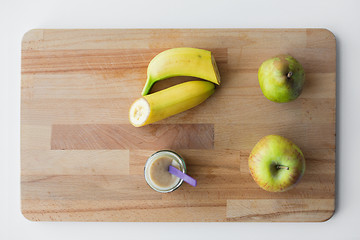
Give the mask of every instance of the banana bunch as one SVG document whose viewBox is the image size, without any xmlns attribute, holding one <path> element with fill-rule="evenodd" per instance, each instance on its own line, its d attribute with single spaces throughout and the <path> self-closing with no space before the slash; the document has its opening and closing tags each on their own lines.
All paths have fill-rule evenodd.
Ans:
<svg viewBox="0 0 360 240">
<path fill-rule="evenodd" d="M 192 108 L 200 104 L 215 92 L 215 84 L 220 85 L 220 77 L 215 60 L 211 52 L 206 50 L 193 48 L 173 48 L 160 53 L 152 59 L 148 67 L 147 74 L 147 80 L 142 92 L 143 97 L 136 100 L 130 107 L 129 116 L 130 123 L 136 127 L 143 126 L 161 120 Z M 176 76 L 190 76 L 200 78 L 208 81 L 191 81 L 179 84 L 151 94 L 148 94 L 154 84 L 158 81 Z"/>
</svg>

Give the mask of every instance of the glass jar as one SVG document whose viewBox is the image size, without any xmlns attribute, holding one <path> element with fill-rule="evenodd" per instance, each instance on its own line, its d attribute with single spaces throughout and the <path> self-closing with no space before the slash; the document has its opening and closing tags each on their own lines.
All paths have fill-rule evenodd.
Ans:
<svg viewBox="0 0 360 240">
<path fill-rule="evenodd" d="M 169 150 L 160 150 L 153 154 L 149 157 L 145 164 L 144 171 L 144 173 L 145 179 L 148 185 L 154 190 L 158 192 L 164 193 L 171 192 L 177 189 L 182 185 L 183 181 L 182 179 L 176 177 L 177 180 L 172 184 L 166 187 L 161 187 L 156 184 L 153 180 L 150 174 L 150 167 L 151 169 L 153 162 L 162 157 L 165 157 L 170 158 L 178 164 L 179 170 L 183 172 L 184 173 L 186 173 L 186 167 L 185 163 L 183 159 L 180 155 L 173 151 Z"/>
</svg>

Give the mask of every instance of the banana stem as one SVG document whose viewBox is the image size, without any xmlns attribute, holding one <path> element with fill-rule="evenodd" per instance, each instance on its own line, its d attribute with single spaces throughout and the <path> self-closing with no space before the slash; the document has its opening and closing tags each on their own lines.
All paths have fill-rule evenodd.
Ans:
<svg viewBox="0 0 360 240">
<path fill-rule="evenodd" d="M 278 168 L 276 169 L 284 169 L 289 170 L 289 167 L 280 165 L 275 166 Z"/>
<path fill-rule="evenodd" d="M 143 96 L 147 95 L 150 91 L 153 84 L 153 82 L 149 79 L 147 79 L 147 80 L 141 94 L 143 95 L 141 96 Z"/>
</svg>

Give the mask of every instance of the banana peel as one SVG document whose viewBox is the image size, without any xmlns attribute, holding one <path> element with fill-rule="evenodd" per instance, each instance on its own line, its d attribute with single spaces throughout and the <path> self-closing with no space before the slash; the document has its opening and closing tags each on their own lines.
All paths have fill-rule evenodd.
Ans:
<svg viewBox="0 0 360 240">
<path fill-rule="evenodd" d="M 147 80 L 141 94 L 144 96 L 148 94 L 154 84 L 158 81 L 172 77 L 179 76 L 189 76 L 198 78 L 220 85 L 220 75 L 213 55 L 210 51 L 201 49 L 183 47 L 185 48 L 174 48 L 163 51 L 154 57 L 148 65 L 147 74 Z"/>
</svg>

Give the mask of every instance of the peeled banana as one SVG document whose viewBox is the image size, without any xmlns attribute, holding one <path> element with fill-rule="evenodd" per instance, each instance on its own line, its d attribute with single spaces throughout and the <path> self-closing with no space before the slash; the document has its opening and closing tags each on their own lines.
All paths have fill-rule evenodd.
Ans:
<svg viewBox="0 0 360 240">
<path fill-rule="evenodd" d="M 201 49 L 193 48 L 173 48 L 164 51 L 160 53 L 152 59 L 148 66 L 147 73 L 147 80 L 144 87 L 142 91 L 143 96 L 147 95 L 155 82 L 171 77 L 180 76 L 190 76 L 200 78 L 209 81 L 218 85 L 220 85 L 220 77 L 216 63 L 213 54 L 209 51 Z"/>
<path fill-rule="evenodd" d="M 136 127 L 143 126 L 166 118 L 194 107 L 201 103 L 214 93 L 215 89 L 215 85 L 213 83 L 206 81 L 188 81 L 154 93 L 142 97 L 136 100 L 130 107 L 129 116 L 130 123 Z"/>
</svg>

